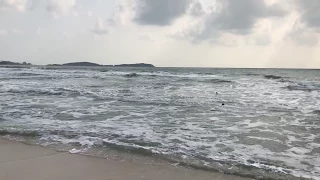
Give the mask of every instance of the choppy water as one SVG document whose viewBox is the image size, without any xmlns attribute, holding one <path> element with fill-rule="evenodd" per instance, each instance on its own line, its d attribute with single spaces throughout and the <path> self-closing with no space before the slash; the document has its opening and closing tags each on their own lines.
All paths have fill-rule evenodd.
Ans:
<svg viewBox="0 0 320 180">
<path fill-rule="evenodd" d="M 156 154 L 194 165 L 200 165 L 226 172 L 247 175 L 259 178 L 263 177 L 284 178 L 279 174 L 285 174 L 320 179 L 320 71 L 314 70 L 211 69 L 153 68 L 148 69 L 126 68 L 83 68 L 79 69 L 65 68 L 0 68 L 0 135 L 35 137 L 42 144 L 58 143 L 78 145 L 84 147 L 106 147 L 150 154 Z"/>
</svg>

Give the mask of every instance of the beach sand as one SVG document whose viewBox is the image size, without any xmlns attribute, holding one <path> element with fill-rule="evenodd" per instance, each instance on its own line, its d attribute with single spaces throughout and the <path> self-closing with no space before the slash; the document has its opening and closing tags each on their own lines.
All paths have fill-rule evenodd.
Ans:
<svg viewBox="0 0 320 180">
<path fill-rule="evenodd" d="M 18 142 L 0 139 L 0 179 L 3 180 L 139 180 L 143 179 L 158 180 L 169 180 L 171 179 L 178 180 L 244 180 L 249 179 L 240 177 L 218 173 L 192 169 L 172 165 L 168 163 L 152 163 L 152 164 L 142 161 L 134 161 L 98 158 L 70 153 L 68 152 L 60 152 L 47 148 L 34 145 L 29 145 Z"/>
</svg>

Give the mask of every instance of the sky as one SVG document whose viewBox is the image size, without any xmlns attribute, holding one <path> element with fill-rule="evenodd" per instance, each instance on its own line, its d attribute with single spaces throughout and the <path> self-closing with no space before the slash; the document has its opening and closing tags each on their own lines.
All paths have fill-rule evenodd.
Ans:
<svg viewBox="0 0 320 180">
<path fill-rule="evenodd" d="M 262 68 L 320 68 L 320 46 L 319 42 L 320 32 L 320 0 L 314 0 L 0 0 L 0 60 L 20 62 L 24 61 L 40 65 L 84 61 L 106 64 L 139 63 L 150 63 L 160 67 L 229 67 Z"/>
</svg>

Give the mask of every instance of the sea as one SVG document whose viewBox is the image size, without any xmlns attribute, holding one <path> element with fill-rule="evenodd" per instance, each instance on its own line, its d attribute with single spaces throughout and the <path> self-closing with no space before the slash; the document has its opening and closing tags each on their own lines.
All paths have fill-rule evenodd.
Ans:
<svg viewBox="0 0 320 180">
<path fill-rule="evenodd" d="M 144 156 L 160 158 L 179 165 L 260 179 L 320 179 L 320 70 L 276 69 L 170 68 L 82 67 L 56 67 L 35 66 L 31 67 L 0 67 L 0 134 L 2 138 L 21 140 L 30 140 L 44 146 L 73 146 L 72 153 L 88 151 L 92 148 L 109 149 Z"/>
</svg>

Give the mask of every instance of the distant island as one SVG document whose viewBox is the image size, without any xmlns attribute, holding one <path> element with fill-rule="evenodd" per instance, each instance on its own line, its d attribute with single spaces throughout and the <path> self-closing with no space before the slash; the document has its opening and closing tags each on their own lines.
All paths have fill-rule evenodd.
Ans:
<svg viewBox="0 0 320 180">
<path fill-rule="evenodd" d="M 25 63 L 27 62 L 20 63 L 8 61 L 0 61 L 0 65 L 32 65 L 29 63 Z"/>
<path fill-rule="evenodd" d="M 96 67 L 155 67 L 154 65 L 150 64 L 142 63 L 128 64 L 110 65 L 101 65 L 96 63 L 88 62 L 71 62 L 73 63 L 57 64 L 49 64 L 45 66 L 74 66 L 83 67 L 87 66 Z M 20 63 L 8 61 L 0 61 L 0 65 L 7 66 L 17 66 L 26 65 L 30 66 L 33 64 L 29 63 L 25 63 L 27 62 Z"/>
<path fill-rule="evenodd" d="M 58 64 L 50 64 L 46 66 L 103 66 L 95 63 L 87 62 L 74 62 L 72 63 Z"/>
<path fill-rule="evenodd" d="M 50 64 L 46 66 L 97 66 L 101 67 L 99 66 L 106 67 L 155 67 L 154 65 L 150 64 L 143 63 L 129 64 L 112 65 L 102 65 L 94 63 L 88 62 L 71 62 L 73 63 L 57 64 Z"/>
</svg>

